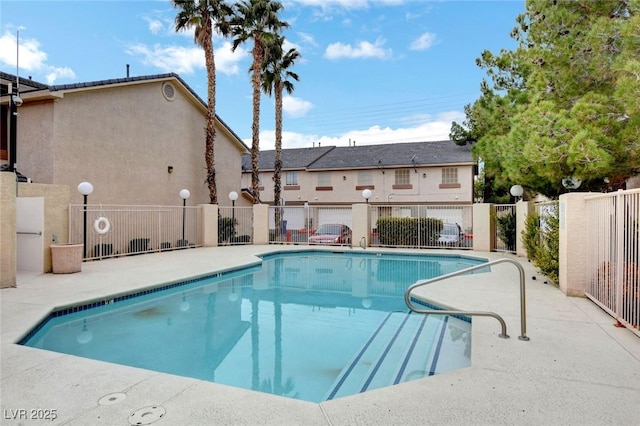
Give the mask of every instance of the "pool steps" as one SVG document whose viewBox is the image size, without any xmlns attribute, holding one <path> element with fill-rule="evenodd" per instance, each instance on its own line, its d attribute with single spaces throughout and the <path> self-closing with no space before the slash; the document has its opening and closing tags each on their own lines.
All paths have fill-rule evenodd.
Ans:
<svg viewBox="0 0 640 426">
<path fill-rule="evenodd" d="M 334 399 L 349 395 L 392 385 L 438 373 L 439 354 L 443 349 L 443 333 L 447 332 L 448 316 L 418 315 L 401 312 L 392 312 L 385 317 L 378 328 L 361 348 L 348 365 L 342 370 L 326 395 L 325 400 Z M 401 365 L 397 364 L 397 359 L 403 359 Z"/>
</svg>

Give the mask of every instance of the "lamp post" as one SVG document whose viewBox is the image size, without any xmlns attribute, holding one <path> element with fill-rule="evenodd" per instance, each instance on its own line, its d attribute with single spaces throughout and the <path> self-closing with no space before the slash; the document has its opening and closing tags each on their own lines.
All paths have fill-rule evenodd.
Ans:
<svg viewBox="0 0 640 426">
<path fill-rule="evenodd" d="M 367 204 L 372 195 L 372 191 L 370 189 L 366 189 L 362 191 L 362 196 L 366 201 Z"/>
<path fill-rule="evenodd" d="M 77 189 L 79 193 L 83 195 L 84 212 L 83 215 L 83 259 L 87 257 L 87 205 L 88 197 L 93 191 L 93 185 L 87 181 L 83 181 L 78 185 Z"/>
<path fill-rule="evenodd" d="M 232 204 L 232 217 L 231 228 L 229 231 L 230 233 L 229 238 L 232 239 L 235 235 L 235 202 L 238 198 L 238 193 L 235 191 L 230 191 L 228 195 L 229 200 L 231 200 Z"/>
<path fill-rule="evenodd" d="M 232 225 L 231 223 L 232 229 L 236 230 L 235 229 L 235 202 L 238 198 L 238 193 L 235 191 L 230 191 L 228 195 L 229 200 L 231 200 L 232 204 Z"/>
<path fill-rule="evenodd" d="M 186 246 L 185 235 L 185 217 L 186 205 L 186 201 L 190 196 L 190 191 L 186 189 L 182 189 L 179 193 L 180 198 L 184 199 L 183 200 L 183 205 L 182 226 L 182 238 L 180 246 Z"/>
<path fill-rule="evenodd" d="M 520 185 L 513 185 L 510 189 L 510 193 L 516 200 L 516 202 L 519 201 L 519 198 L 522 197 L 524 191 L 522 186 Z"/>
<path fill-rule="evenodd" d="M 10 99 L 9 148 L 9 172 L 17 172 L 17 121 L 18 113 L 17 108 L 23 105 L 23 101 L 19 94 L 19 36 L 19 32 L 16 32 L 16 83 L 12 91 L 12 95 Z"/>
</svg>

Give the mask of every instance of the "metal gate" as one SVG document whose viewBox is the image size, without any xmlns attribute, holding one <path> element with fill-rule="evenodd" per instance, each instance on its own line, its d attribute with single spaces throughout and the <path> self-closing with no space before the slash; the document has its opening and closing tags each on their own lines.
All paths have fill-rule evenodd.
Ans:
<svg viewBox="0 0 640 426">
<path fill-rule="evenodd" d="M 586 296 L 592 300 L 617 319 L 620 324 L 624 325 L 640 336 L 640 251 L 639 247 L 640 235 L 640 189 L 586 197 L 587 215 L 587 231 L 589 235 L 588 281 L 586 288 Z"/>
</svg>

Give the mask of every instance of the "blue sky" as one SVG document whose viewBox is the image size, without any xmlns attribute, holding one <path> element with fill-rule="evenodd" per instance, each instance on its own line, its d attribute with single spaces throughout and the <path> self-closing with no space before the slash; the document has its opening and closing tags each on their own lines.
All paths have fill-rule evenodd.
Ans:
<svg viewBox="0 0 640 426">
<path fill-rule="evenodd" d="M 487 74 L 475 65 L 476 59 L 485 48 L 493 52 L 516 47 L 509 35 L 517 15 L 524 11 L 524 0 L 502 1 L 341 0 L 283 0 L 285 8 L 281 18 L 291 24 L 285 35 L 290 46 L 298 49 L 302 59 L 292 68 L 300 77 L 291 96 L 286 96 L 284 102 L 283 144 L 284 148 L 309 147 L 314 144 L 346 146 L 353 140 L 359 145 L 440 140 L 447 140 L 451 122 L 464 120 L 463 107 L 478 98 L 480 82 Z M 19 34 L 19 74 L 47 84 L 63 84 L 126 77 L 126 64 L 130 64 L 130 76 L 176 72 L 206 101 L 206 75 L 203 50 L 194 45 L 192 32 L 176 33 L 173 26 L 176 11 L 171 2 L 162 0 L 148 1 L 55 1 L 3 0 L 0 4 L 0 70 L 16 74 L 16 35 Z M 242 46 L 232 54 L 230 39 L 214 38 L 217 73 L 216 112 L 247 144 L 251 145 L 251 89 L 249 75 L 251 44 Z M 274 102 L 264 95 L 261 104 L 260 149 L 274 149 Z"/>
</svg>

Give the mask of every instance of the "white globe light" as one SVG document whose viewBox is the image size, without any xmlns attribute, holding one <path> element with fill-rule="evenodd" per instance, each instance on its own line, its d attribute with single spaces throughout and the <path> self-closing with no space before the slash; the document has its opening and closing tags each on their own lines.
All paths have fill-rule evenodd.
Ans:
<svg viewBox="0 0 640 426">
<path fill-rule="evenodd" d="M 372 191 L 370 189 L 366 189 L 362 191 L 362 197 L 366 200 L 370 199 L 372 195 Z"/>
<path fill-rule="evenodd" d="M 520 185 L 514 185 L 510 188 L 510 192 L 512 196 L 516 197 L 520 197 L 522 196 L 524 191 L 522 186 Z"/>
<path fill-rule="evenodd" d="M 228 194 L 228 198 L 232 201 L 236 201 L 238 198 L 238 193 L 236 191 L 232 191 Z"/>
<path fill-rule="evenodd" d="M 83 195 L 90 195 L 93 191 L 93 186 L 91 183 L 84 181 L 79 184 L 77 188 L 78 192 Z"/>
<path fill-rule="evenodd" d="M 575 189 L 579 188 L 581 184 L 581 180 L 573 176 L 562 179 L 562 185 L 567 189 Z"/>
<path fill-rule="evenodd" d="M 182 189 L 179 193 L 180 198 L 184 199 L 185 200 L 189 198 L 190 196 L 190 191 L 186 189 Z"/>
<path fill-rule="evenodd" d="M 366 298 L 362 300 L 362 306 L 366 309 L 367 309 L 371 308 L 372 304 L 372 300 L 370 298 Z"/>
</svg>

